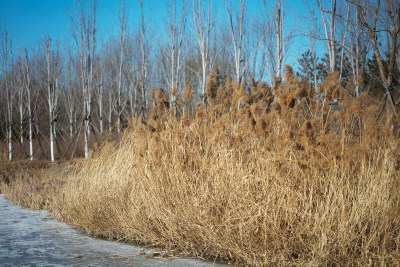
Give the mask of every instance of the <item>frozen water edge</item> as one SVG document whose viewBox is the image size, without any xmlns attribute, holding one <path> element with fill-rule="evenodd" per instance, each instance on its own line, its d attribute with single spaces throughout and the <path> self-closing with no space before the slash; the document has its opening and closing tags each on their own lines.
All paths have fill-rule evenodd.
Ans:
<svg viewBox="0 0 400 267">
<path fill-rule="evenodd" d="M 88 236 L 62 222 L 51 219 L 47 211 L 40 212 L 22 208 L 15 205 L 6 199 L 0 193 L 0 267 L 5 266 L 124 266 L 197 266 L 201 267 L 210 266 L 224 266 L 219 264 L 215 264 L 195 259 L 180 258 L 174 259 L 157 259 L 145 257 L 151 256 L 154 251 L 146 249 L 129 244 L 104 240 L 91 237 Z M 141 255 L 144 251 L 146 255 Z"/>
</svg>

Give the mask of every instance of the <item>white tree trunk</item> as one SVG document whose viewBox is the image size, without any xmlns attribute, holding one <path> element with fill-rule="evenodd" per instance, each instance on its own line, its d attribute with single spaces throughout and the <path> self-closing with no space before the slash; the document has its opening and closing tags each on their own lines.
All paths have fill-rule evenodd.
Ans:
<svg viewBox="0 0 400 267">
<path fill-rule="evenodd" d="M 3 64 L 3 72 L 5 85 L 6 103 L 6 133 L 8 145 L 8 155 L 10 162 L 12 159 L 12 119 L 13 95 L 11 90 L 12 86 L 9 84 L 8 77 L 8 61 L 10 54 L 12 59 L 12 39 L 9 40 L 7 30 L 0 28 L 1 46 L 1 53 Z"/>
<path fill-rule="evenodd" d="M 33 160 L 34 159 L 33 152 L 33 140 L 32 123 L 31 112 L 29 109 L 29 145 L 30 151 L 29 149 L 30 153 L 30 160 Z"/>
<path fill-rule="evenodd" d="M 89 133 L 89 125 L 90 127 L 89 123 L 90 123 L 88 119 L 86 119 L 84 123 L 85 133 L 84 137 L 85 145 L 84 149 L 85 157 L 86 158 L 88 158 L 89 152 L 88 143 L 90 131 Z"/>
<path fill-rule="evenodd" d="M 92 5 L 89 0 L 85 8 L 84 4 L 82 0 L 78 0 L 78 4 L 74 16 L 70 16 L 74 31 L 73 36 L 75 40 L 76 48 L 79 59 L 80 82 L 81 82 L 83 97 L 83 107 L 84 129 L 84 138 L 85 142 L 84 146 L 85 156 L 87 158 L 89 154 L 89 145 L 91 113 L 92 96 L 94 75 L 94 66 L 96 47 L 96 19 L 97 1 L 93 0 Z"/>
<path fill-rule="evenodd" d="M 27 50 L 25 48 L 25 58 L 24 67 L 25 69 L 24 84 L 26 91 L 27 100 L 26 103 L 28 114 L 28 120 L 29 118 L 28 124 L 29 144 L 29 150 L 30 160 L 33 160 L 33 141 L 32 122 L 33 124 L 32 117 L 32 109 L 31 105 L 32 101 L 31 86 L 30 79 L 31 81 L 31 75 Z"/>
<path fill-rule="evenodd" d="M 275 26 L 276 34 L 276 65 L 277 63 L 276 77 L 281 77 L 282 67 L 283 56 L 282 49 L 282 44 L 283 22 L 281 5 L 281 1 L 279 0 L 277 1 L 276 10 L 276 22 Z"/>
<path fill-rule="evenodd" d="M 8 129 L 8 140 L 9 156 L 9 161 L 11 161 L 13 157 L 12 152 L 12 147 L 13 149 L 12 142 L 12 129 L 11 124 L 9 124 Z"/>
<path fill-rule="evenodd" d="M 242 0 L 239 3 L 240 7 L 239 16 L 235 16 L 233 13 L 231 0 L 225 0 L 225 5 L 228 18 L 229 22 L 230 31 L 233 47 L 234 61 L 235 79 L 238 84 L 242 83 L 242 82 L 246 68 L 249 62 L 249 58 L 242 58 L 243 54 L 243 40 L 245 33 L 244 23 L 245 15 L 245 8 L 248 1 Z M 236 21 L 236 24 L 233 22 Z"/>
<path fill-rule="evenodd" d="M 20 143 L 22 144 L 24 143 L 23 130 L 23 103 L 22 99 L 23 97 L 23 93 L 21 91 L 23 91 L 23 87 L 21 85 L 20 92 L 19 96 L 20 98 L 19 105 L 20 121 Z"/>
<path fill-rule="evenodd" d="M 108 131 L 111 132 L 112 130 L 112 93 L 110 88 L 109 90 L 109 103 L 108 120 Z"/>
<path fill-rule="evenodd" d="M 51 38 L 49 38 L 46 43 L 46 48 L 47 70 L 47 81 L 48 97 L 49 119 L 49 123 L 50 145 L 50 157 L 52 162 L 54 162 L 54 128 L 53 130 L 54 124 L 54 98 L 53 98 L 55 91 L 54 84 L 52 84 L 51 73 L 51 60 L 50 58 L 51 54 L 50 50 L 51 46 Z"/>
<path fill-rule="evenodd" d="M 192 2 L 193 22 L 193 26 L 197 39 L 198 46 L 201 58 L 201 68 L 200 83 L 201 93 L 203 97 L 203 101 L 206 102 L 206 88 L 208 77 L 211 67 L 209 52 L 210 46 L 210 37 L 211 31 L 215 22 L 217 18 L 212 16 L 212 12 L 213 0 L 209 0 L 205 1 L 201 0 L 196 0 Z"/>
<path fill-rule="evenodd" d="M 99 96 L 99 104 L 100 122 L 100 132 L 103 133 L 104 133 L 104 97 L 103 86 L 102 82 L 99 86 L 99 91 L 100 89 Z"/>
<path fill-rule="evenodd" d="M 168 36 L 169 40 L 166 46 L 166 50 L 168 54 L 168 61 L 167 66 L 164 66 L 164 74 L 168 91 L 170 92 L 171 102 L 170 108 L 171 110 L 175 104 L 176 106 L 177 98 L 181 90 L 181 84 L 180 80 L 182 71 L 182 67 L 185 55 L 182 54 L 183 46 L 184 36 L 186 25 L 186 1 L 183 1 L 181 5 L 181 10 L 177 12 L 177 1 L 173 0 L 170 4 L 169 9 L 167 31 Z M 144 50 L 142 56 L 143 58 L 145 55 Z"/>
<path fill-rule="evenodd" d="M 329 33 L 328 30 L 327 20 L 325 17 L 325 11 L 322 4 L 321 0 L 317 0 L 320 10 L 325 32 L 325 36 L 327 41 L 328 52 L 329 58 L 329 68 L 330 72 L 334 72 L 336 67 L 336 61 L 335 63 L 336 57 L 335 43 L 336 29 L 336 9 L 337 5 L 336 0 L 331 0 L 331 17 L 329 23 Z"/>
</svg>

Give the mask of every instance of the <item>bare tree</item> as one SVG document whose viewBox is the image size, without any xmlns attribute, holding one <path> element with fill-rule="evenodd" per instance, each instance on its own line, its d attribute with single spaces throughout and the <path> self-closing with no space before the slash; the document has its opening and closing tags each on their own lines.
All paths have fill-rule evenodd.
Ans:
<svg viewBox="0 0 400 267">
<path fill-rule="evenodd" d="M 275 24 L 276 40 L 276 67 L 277 65 L 276 72 L 276 77 L 281 77 L 282 66 L 283 56 L 282 46 L 283 38 L 283 20 L 281 2 L 280 0 L 277 0 L 276 11 L 276 20 Z"/>
<path fill-rule="evenodd" d="M 388 106 L 392 106 L 394 113 L 398 116 L 395 108 L 395 104 L 390 91 L 392 90 L 395 64 L 400 28 L 400 2 L 396 0 L 386 0 L 381 6 L 381 1 L 377 0 L 375 6 L 376 7 L 369 6 L 364 0 L 362 4 L 358 1 L 348 1 L 356 5 L 359 19 L 361 20 L 364 29 L 370 40 L 378 65 L 380 74 L 380 78 L 386 90 Z M 383 62 L 384 60 L 380 48 L 382 42 L 378 42 L 378 34 L 382 31 L 388 35 L 388 62 L 387 71 Z M 368 19 L 372 17 L 372 21 Z"/>
<path fill-rule="evenodd" d="M 119 47 L 119 56 L 117 61 L 118 63 L 118 67 L 117 90 L 117 95 L 116 110 L 118 121 L 118 133 L 122 128 L 122 114 L 124 110 L 126 101 L 123 96 L 123 82 L 124 84 L 123 78 L 124 56 L 126 44 L 127 19 L 125 4 L 125 0 L 122 1 L 122 7 L 118 7 L 119 29 L 119 41 L 118 39 Z"/>
<path fill-rule="evenodd" d="M 358 17 L 361 21 L 364 30 L 369 37 L 379 67 L 380 77 L 385 87 L 388 88 L 393 85 L 393 75 L 398 43 L 397 43 L 400 30 L 400 13 L 399 15 L 400 10 L 399 1 L 391 1 L 387 0 L 382 5 L 380 0 L 375 3 L 375 7 L 370 6 L 364 0 L 362 4 L 358 1 L 348 1 L 355 5 L 358 13 Z M 381 50 L 382 42 L 378 41 L 380 31 L 381 32 L 385 32 L 389 35 L 388 68 L 386 72 L 385 69 Z M 372 18 L 372 21 L 369 19 Z"/>
<path fill-rule="evenodd" d="M 164 68 L 164 74 L 167 85 L 168 90 L 171 94 L 171 100 L 172 104 L 170 107 L 172 108 L 176 101 L 182 85 L 180 81 L 180 77 L 182 73 L 182 68 L 184 61 L 183 45 L 186 26 L 186 0 L 183 0 L 181 4 L 181 9 L 179 13 L 177 10 L 177 0 L 172 0 L 168 7 L 167 27 L 167 31 L 168 41 L 165 47 L 165 49 L 168 59 L 167 65 L 162 65 Z"/>
<path fill-rule="evenodd" d="M 17 68 L 17 78 L 15 84 L 17 91 L 17 95 L 19 118 L 19 130 L 20 140 L 21 146 L 24 142 L 24 100 L 25 96 L 24 79 L 24 69 L 22 56 L 19 50 L 16 66 Z"/>
<path fill-rule="evenodd" d="M 12 132 L 13 114 L 13 110 L 14 92 L 12 89 L 12 81 L 9 77 L 8 66 L 10 58 L 11 60 L 11 70 L 13 66 L 12 59 L 12 37 L 9 36 L 6 28 L 0 27 L 1 49 L 2 63 L 4 82 L 4 86 L 6 98 L 6 133 L 8 145 L 8 152 L 9 160 L 11 161 L 13 157 L 12 150 L 13 146 L 12 145 Z"/>
<path fill-rule="evenodd" d="M 28 115 L 29 149 L 30 160 L 34 160 L 33 151 L 33 117 L 32 102 L 36 97 L 36 100 L 38 95 L 36 89 L 34 92 L 34 88 L 32 83 L 33 77 L 32 69 L 36 66 L 34 65 L 35 59 L 31 60 L 30 62 L 27 50 L 26 48 L 24 51 L 25 52 L 24 69 L 24 74 L 23 81 L 26 92 L 26 104 Z"/>
<path fill-rule="evenodd" d="M 318 81 L 317 66 L 316 45 L 317 36 L 319 31 L 319 27 L 314 8 L 310 5 L 308 1 L 304 1 L 307 8 L 307 10 L 306 17 L 307 15 L 306 21 L 307 27 L 305 35 L 307 35 L 310 43 L 310 47 L 312 64 L 312 79 L 310 76 L 309 78 L 313 83 L 315 92 L 318 92 Z"/>
<path fill-rule="evenodd" d="M 192 25 L 196 37 L 201 59 L 201 75 L 200 82 L 201 94 L 205 103 L 206 101 L 206 88 L 208 76 L 212 68 L 212 59 L 210 55 L 211 45 L 211 32 L 215 25 L 218 15 L 213 14 L 213 0 L 201 1 L 203 0 L 193 0 L 191 7 L 193 15 L 192 19 L 193 19 Z"/>
<path fill-rule="evenodd" d="M 330 0 L 330 11 L 329 13 L 325 12 L 325 8 L 324 8 L 321 0 L 317 0 L 317 3 L 320 9 L 321 13 L 321 15 L 324 27 L 325 35 L 327 43 L 328 52 L 329 58 L 329 70 L 330 72 L 334 72 L 336 67 L 336 51 L 335 47 L 336 33 L 336 26 L 337 8 L 337 4 L 336 0 Z M 330 14 L 330 18 L 329 20 L 329 16 Z"/>
<path fill-rule="evenodd" d="M 131 83 L 130 94 L 131 110 L 132 116 L 134 115 L 136 103 L 140 103 L 141 114 L 144 121 L 146 120 L 147 102 L 147 93 L 149 85 L 150 73 L 150 60 L 152 55 L 153 45 L 155 34 L 151 29 L 151 14 L 146 15 L 143 6 L 143 1 L 141 0 L 138 3 L 140 11 L 140 19 L 138 27 L 137 36 L 135 40 L 137 40 L 139 53 L 132 52 L 134 54 L 138 54 L 134 56 L 134 62 L 131 67 L 130 76 L 132 80 Z M 131 45 L 131 49 L 136 49 L 136 45 Z M 136 92 L 133 94 L 134 90 Z"/>
<path fill-rule="evenodd" d="M 357 21 L 350 20 L 343 16 L 337 13 L 335 8 L 330 11 L 321 9 L 321 12 L 329 14 L 333 17 L 339 17 L 355 27 L 361 32 L 366 34 L 372 47 L 379 69 L 379 79 L 385 88 L 386 92 L 385 95 L 387 104 L 387 108 L 392 108 L 394 114 L 398 116 L 395 106 L 400 104 L 400 100 L 394 101 L 391 92 L 393 90 L 394 72 L 395 65 L 398 47 L 400 28 L 400 4 L 399 0 L 372 1 L 362 0 L 345 0 L 357 9 Z M 336 7 L 336 0 L 330 0 L 333 1 Z"/>
<path fill-rule="evenodd" d="M 349 20 L 345 22 L 348 24 L 349 30 L 349 35 L 348 42 L 345 43 L 348 48 L 350 57 L 350 65 L 352 73 L 352 77 L 351 81 L 353 85 L 356 97 L 361 93 L 359 92 L 365 88 L 362 88 L 363 84 L 360 84 L 361 79 L 367 60 L 367 56 L 369 48 L 368 37 L 364 32 L 360 30 L 361 26 L 361 22 L 358 16 L 358 10 L 354 5 L 350 5 L 350 10 L 351 8 Z M 350 23 L 351 20 L 354 23 Z"/>
<path fill-rule="evenodd" d="M 240 0 L 239 5 L 239 13 L 235 14 L 233 9 L 231 0 L 225 0 L 225 5 L 228 18 L 231 36 L 233 47 L 234 61 L 234 65 L 235 79 L 237 83 L 241 83 L 245 72 L 246 66 L 248 63 L 248 59 L 243 59 L 243 41 L 245 33 L 244 21 L 245 19 L 245 8 L 248 1 L 246 0 Z"/>
<path fill-rule="evenodd" d="M 56 134 L 57 110 L 59 94 L 59 81 L 61 73 L 60 58 L 59 50 L 58 48 L 53 56 L 51 53 L 51 38 L 46 38 L 45 42 L 47 69 L 47 85 L 48 99 L 49 117 L 50 139 L 50 154 L 52 163 L 55 159 L 54 154 L 54 145 Z"/>
<path fill-rule="evenodd" d="M 66 65 L 66 89 L 64 90 L 64 94 L 63 101 L 66 112 L 68 118 L 69 126 L 69 134 L 71 138 L 76 134 L 77 122 L 79 115 L 80 110 L 79 107 L 80 104 L 78 100 L 79 94 L 77 91 L 79 85 L 77 81 L 74 76 L 74 70 L 77 66 L 72 54 L 68 47 L 68 59 Z"/>
<path fill-rule="evenodd" d="M 70 17 L 72 25 L 72 36 L 74 40 L 79 61 L 80 82 L 81 84 L 83 96 L 83 108 L 84 128 L 85 150 L 85 157 L 88 157 L 89 152 L 88 143 L 90 132 L 91 110 L 93 89 L 94 89 L 93 82 L 94 72 L 93 74 L 96 48 L 96 21 L 97 1 L 95 0 L 86 2 L 86 8 L 82 0 L 77 0 L 79 6 L 74 6 L 73 13 L 70 13 Z"/>
<path fill-rule="evenodd" d="M 99 61 L 100 60 L 97 70 L 98 70 L 99 79 L 99 83 L 96 87 L 97 91 L 99 114 L 100 132 L 103 133 L 104 133 L 105 126 L 104 125 L 104 79 L 103 81 L 104 73 L 104 67 L 102 64 L 102 60 L 100 57 Z"/>
<path fill-rule="evenodd" d="M 108 131 L 111 132 L 113 128 L 113 118 L 115 98 L 115 68 L 114 70 L 115 65 L 113 63 L 114 59 L 112 53 L 110 43 L 106 43 L 106 45 L 103 45 L 101 52 L 102 56 L 100 62 L 99 70 L 100 72 L 103 95 L 107 96 L 102 100 L 105 100 L 104 106 L 104 110 L 105 118 L 103 119 L 107 119 L 108 127 Z M 98 94 L 98 98 L 102 96 Z"/>
<path fill-rule="evenodd" d="M 283 3 L 279 0 L 276 2 L 275 9 L 271 8 L 269 1 L 263 0 L 262 4 L 263 16 L 263 23 L 259 24 L 260 29 L 261 47 L 266 56 L 267 62 L 267 67 L 269 70 L 269 81 L 271 85 L 275 78 L 281 77 L 282 73 L 282 67 L 285 63 L 287 54 L 292 44 L 293 38 L 293 27 L 289 32 L 289 34 L 285 34 L 284 24 L 285 18 L 285 14 L 283 11 Z"/>
</svg>

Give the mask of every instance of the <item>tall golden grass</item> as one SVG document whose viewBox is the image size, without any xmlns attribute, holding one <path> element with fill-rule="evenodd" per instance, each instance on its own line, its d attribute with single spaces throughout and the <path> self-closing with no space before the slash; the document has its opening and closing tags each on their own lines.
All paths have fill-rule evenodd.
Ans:
<svg viewBox="0 0 400 267">
<path fill-rule="evenodd" d="M 340 97 L 340 111 L 333 111 L 328 101 L 319 103 L 311 85 L 298 82 L 289 67 L 285 81 L 274 87 L 275 102 L 269 87 L 263 83 L 252 83 L 251 90 L 236 84 L 229 78 L 224 86 L 210 85 L 209 105 L 199 104 L 193 118 L 168 115 L 168 104 L 162 89 L 153 98 L 155 110 L 144 126 L 140 120 L 129 129 L 118 143 L 106 142 L 86 160 L 79 163 L 63 182 L 54 196 L 51 205 L 56 217 L 86 230 L 89 234 L 154 245 L 189 255 L 227 261 L 233 264 L 261 266 L 270 265 L 400 265 L 400 178 L 399 120 L 394 117 L 378 120 L 374 115 L 378 105 L 366 94 L 354 99 L 340 92 L 334 73 L 321 87 L 329 98 Z"/>
</svg>

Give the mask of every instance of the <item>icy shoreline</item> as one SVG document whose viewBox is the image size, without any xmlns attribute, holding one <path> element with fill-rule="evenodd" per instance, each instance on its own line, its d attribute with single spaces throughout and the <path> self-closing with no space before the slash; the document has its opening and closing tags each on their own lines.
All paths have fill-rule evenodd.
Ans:
<svg viewBox="0 0 400 267">
<path fill-rule="evenodd" d="M 217 266 L 211 263 L 195 259 L 190 259 L 178 258 L 174 259 L 163 258 L 154 251 L 146 249 L 129 244 L 104 240 L 90 237 L 71 227 L 64 223 L 51 219 L 47 211 L 40 212 L 22 208 L 15 205 L 4 198 L 4 195 L 0 194 L 0 267 L 5 266 L 66 266 L 179 266 Z"/>
</svg>

